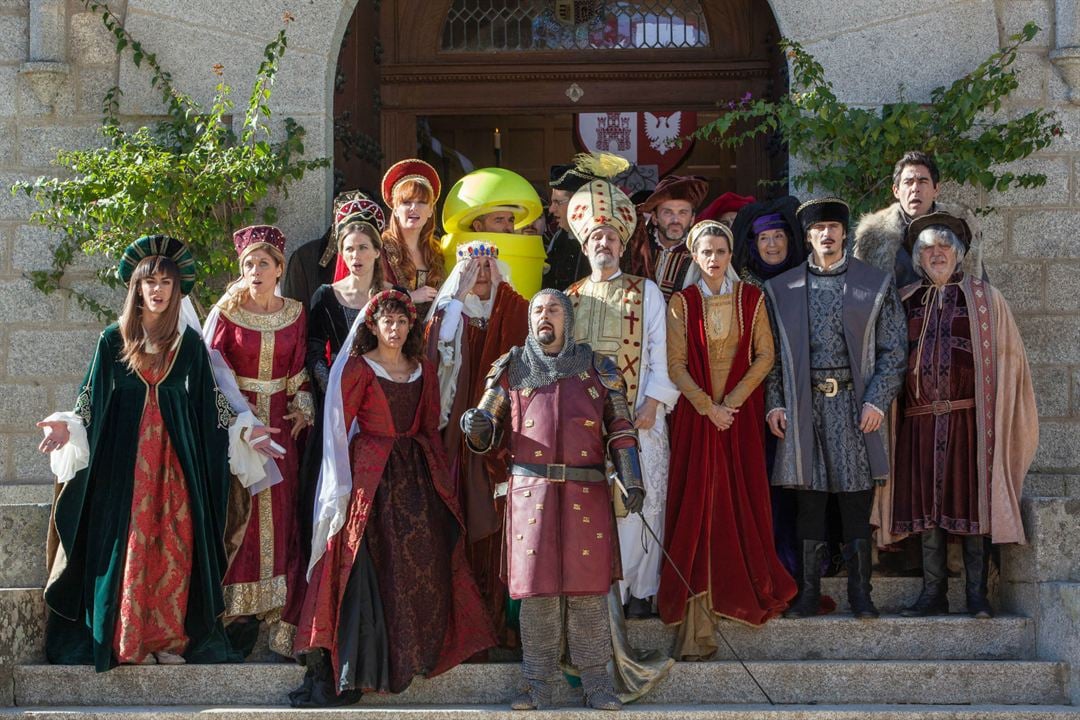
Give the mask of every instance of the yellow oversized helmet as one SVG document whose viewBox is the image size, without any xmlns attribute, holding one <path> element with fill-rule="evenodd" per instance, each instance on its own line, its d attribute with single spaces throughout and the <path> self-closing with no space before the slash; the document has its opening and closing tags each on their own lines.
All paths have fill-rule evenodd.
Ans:
<svg viewBox="0 0 1080 720">
<path fill-rule="evenodd" d="M 541 201 L 532 185 L 523 177 L 509 170 L 498 168 L 484 168 L 473 172 L 460 179 L 447 193 L 443 208 L 443 226 L 447 234 L 442 238 L 442 246 L 448 268 L 456 261 L 456 247 L 476 241 L 482 241 L 499 248 L 500 258 L 511 268 L 511 283 L 520 294 L 528 298 L 541 288 L 544 261 L 546 257 L 542 238 L 538 236 L 483 232 L 472 232 L 471 224 L 477 217 L 500 210 L 513 212 L 516 230 L 528 226 L 542 213 Z"/>
<path fill-rule="evenodd" d="M 444 201 L 442 217 L 444 230 L 448 233 L 472 232 L 471 224 L 477 217 L 500 210 L 513 211 L 515 228 L 519 229 L 532 223 L 543 211 L 540 199 L 532 185 L 521 175 L 503 168 L 483 168 L 470 173 L 459 180 L 449 190 Z"/>
</svg>

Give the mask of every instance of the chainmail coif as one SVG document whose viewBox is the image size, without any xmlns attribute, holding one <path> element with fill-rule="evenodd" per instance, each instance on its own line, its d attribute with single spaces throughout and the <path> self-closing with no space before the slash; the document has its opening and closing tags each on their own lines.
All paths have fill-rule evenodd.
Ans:
<svg viewBox="0 0 1080 720">
<path fill-rule="evenodd" d="M 530 330 L 524 346 L 514 347 L 510 352 L 508 374 L 511 389 L 537 388 L 552 384 L 560 379 L 587 371 L 591 365 L 593 352 L 589 344 L 578 344 L 573 337 L 574 317 L 573 307 L 568 297 L 557 289 L 543 289 L 533 296 L 529 306 L 529 318 Z M 555 296 L 564 308 L 564 343 L 560 352 L 554 356 L 545 354 L 532 329 L 532 311 L 539 298 L 546 295 Z"/>
</svg>

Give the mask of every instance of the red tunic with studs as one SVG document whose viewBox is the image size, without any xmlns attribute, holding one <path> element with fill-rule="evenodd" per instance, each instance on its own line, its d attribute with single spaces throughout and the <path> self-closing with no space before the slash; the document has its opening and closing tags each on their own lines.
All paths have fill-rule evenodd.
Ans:
<svg viewBox="0 0 1080 720">
<path fill-rule="evenodd" d="M 509 479 L 502 572 L 512 598 L 606 594 L 612 582 L 621 578 L 621 562 L 610 491 L 605 472 L 605 453 L 610 435 L 619 435 L 609 442 L 611 452 L 638 446 L 633 431 L 621 379 L 610 360 L 598 355 L 589 370 L 539 388 L 510 389 L 507 372 L 487 392 L 499 394 L 504 403 L 495 414 L 497 423 L 510 425 L 509 446 L 515 466 L 555 466 L 550 474 L 559 475 L 562 464 L 574 475 L 574 469 L 593 469 L 592 479 L 551 479 L 515 472 Z"/>
</svg>

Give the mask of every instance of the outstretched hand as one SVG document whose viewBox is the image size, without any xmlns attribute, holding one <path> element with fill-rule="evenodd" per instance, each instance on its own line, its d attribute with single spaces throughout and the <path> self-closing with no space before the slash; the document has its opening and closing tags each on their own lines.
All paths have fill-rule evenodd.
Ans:
<svg viewBox="0 0 1080 720">
<path fill-rule="evenodd" d="M 36 426 L 45 430 L 45 436 L 38 447 L 39 451 L 43 453 L 49 453 L 62 447 L 68 442 L 70 435 L 66 421 L 41 421 L 36 423 Z"/>
</svg>

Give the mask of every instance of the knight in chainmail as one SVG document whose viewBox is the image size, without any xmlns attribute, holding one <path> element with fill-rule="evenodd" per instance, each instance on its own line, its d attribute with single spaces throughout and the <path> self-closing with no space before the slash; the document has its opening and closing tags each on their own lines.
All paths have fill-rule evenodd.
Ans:
<svg viewBox="0 0 1080 720">
<path fill-rule="evenodd" d="M 513 703 L 514 709 L 529 710 L 550 705 L 564 633 L 572 662 L 580 673 L 587 706 L 615 711 L 622 708 L 606 666 L 612 657 L 607 598 L 609 587 L 620 575 L 619 550 L 605 464 L 609 458 L 626 492 L 624 502 L 630 511 L 640 511 L 645 495 L 637 449 L 637 441 L 623 379 L 611 360 L 574 340 L 572 307 L 568 298 L 557 290 L 542 290 L 529 303 L 529 338 L 493 363 L 480 404 L 462 415 L 461 426 L 471 450 L 482 454 L 500 446 L 505 433 L 512 456 L 505 523 L 505 579 L 511 598 L 521 599 L 520 620 L 525 690 Z"/>
</svg>

